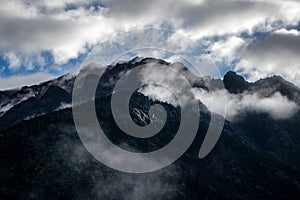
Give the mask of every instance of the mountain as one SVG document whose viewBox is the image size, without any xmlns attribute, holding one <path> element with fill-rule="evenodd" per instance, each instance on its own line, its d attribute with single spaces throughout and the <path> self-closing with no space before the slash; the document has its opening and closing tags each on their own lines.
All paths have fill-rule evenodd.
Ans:
<svg viewBox="0 0 300 200">
<path fill-rule="evenodd" d="M 273 119 L 265 113 L 253 113 L 249 112 L 244 115 L 242 121 L 235 122 L 234 124 L 242 129 L 245 134 L 252 139 L 258 146 L 269 154 L 278 160 L 283 160 L 299 170 L 300 163 L 298 157 L 300 150 L 299 142 L 300 140 L 300 129 L 299 125 L 300 119 L 300 113 L 298 109 L 298 112 L 290 118 L 285 120 L 279 120 Z M 248 83 L 240 76 L 233 72 L 228 72 L 224 78 L 224 85 L 227 90 L 232 93 L 256 93 L 264 97 L 269 97 L 278 92 L 285 97 L 296 104 L 300 105 L 300 91 L 298 87 L 279 76 L 274 76 L 259 80 L 253 83 Z"/>
<path fill-rule="evenodd" d="M 21 103 L 23 103 L 30 99 L 40 99 L 51 87 L 55 87 L 60 88 L 70 94 L 71 94 L 72 90 L 72 88 L 75 78 L 72 74 L 67 74 L 63 76 L 53 80 L 42 83 L 39 85 L 34 85 L 29 87 L 25 86 L 20 89 L 16 89 L 5 91 L 0 91 L 0 117 L 2 116 L 14 107 L 18 106 Z"/>
<path fill-rule="evenodd" d="M 224 81 L 224 87 L 231 93 L 242 93 L 246 91 L 251 92 L 255 92 L 266 97 L 266 96 L 270 96 L 277 92 L 278 92 L 284 96 L 285 96 L 290 100 L 296 102 L 298 105 L 300 101 L 300 92 L 299 87 L 298 87 L 291 83 L 285 80 L 280 76 L 276 76 L 264 78 L 252 83 L 247 82 L 243 77 L 232 71 L 230 71 L 225 74 L 223 81 Z"/>
<path fill-rule="evenodd" d="M 248 89 L 249 89 L 250 83 L 247 82 L 242 76 L 238 75 L 234 72 L 232 71 L 230 71 L 226 73 L 223 80 L 224 82 L 224 87 L 231 93 L 239 93 L 243 92 Z"/>
<path fill-rule="evenodd" d="M 163 199 L 298 199 L 300 195 L 300 164 L 298 157 L 300 150 L 300 112 L 287 119 L 274 119 L 268 113 L 247 111 L 239 121 L 230 121 L 226 120 L 221 137 L 215 147 L 209 155 L 203 159 L 198 159 L 198 153 L 211 119 L 211 114 L 200 101 L 201 111 L 199 127 L 195 140 L 185 154 L 170 166 L 155 172 L 142 174 L 130 174 L 117 171 L 107 167 L 92 157 L 84 147 L 75 129 L 71 108 L 65 105 L 71 104 L 72 87 L 76 77 L 69 75 L 38 85 L 14 90 L 0 92 L 0 108 L 2 112 L 0 119 L 0 150 L 1 154 L 0 171 L 1 199 Z M 179 63 L 174 64 L 152 58 L 136 58 L 127 62 L 121 62 L 110 65 L 104 73 L 98 85 L 95 102 L 98 120 L 106 135 L 113 143 L 129 151 L 148 152 L 161 148 L 173 139 L 180 124 L 180 108 L 166 102 L 151 98 L 138 91 L 134 92 L 130 101 L 129 111 L 133 121 L 142 126 L 150 123 L 149 108 L 156 103 L 161 104 L 167 112 L 167 120 L 165 126 L 159 134 L 147 139 L 139 139 L 123 133 L 114 121 L 113 115 L 110 107 L 111 96 L 115 85 L 122 75 L 138 66 L 156 63 L 175 67 L 188 78 L 194 88 L 205 90 L 214 90 L 221 89 L 222 80 L 208 77 L 195 77 Z M 278 93 L 299 105 L 300 89 L 277 75 L 250 83 L 234 72 L 228 72 L 223 80 L 226 91 L 230 94 L 239 95 L 256 93 L 264 97 L 268 97 Z M 88 85 L 97 79 L 90 75 L 84 85 Z"/>
</svg>

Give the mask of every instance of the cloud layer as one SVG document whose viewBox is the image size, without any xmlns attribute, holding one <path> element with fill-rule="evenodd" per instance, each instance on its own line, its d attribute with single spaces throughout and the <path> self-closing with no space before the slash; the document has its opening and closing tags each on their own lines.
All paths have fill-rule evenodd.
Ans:
<svg viewBox="0 0 300 200">
<path fill-rule="evenodd" d="M 241 71 L 250 76 L 250 80 L 256 80 L 265 76 L 269 76 L 279 74 L 300 86 L 300 56 L 300 34 L 297 30 L 293 30 L 280 29 L 269 35 L 263 40 L 255 40 L 247 45 L 244 52 L 242 53 L 240 61 L 236 67 L 236 69 Z"/>
<path fill-rule="evenodd" d="M 171 0 L 161 1 L 157 0 L 151 1 L 142 0 L 138 1 L 131 0 L 125 1 L 115 0 L 109 1 L 79 0 L 47 1 L 25 0 L 27 1 L 15 0 L 9 1 L 1 0 L 0 17 L 0 33 L 0 58 L 8 63 L 1 68 L 11 71 L 12 75 L 23 68 L 33 72 L 45 72 L 47 64 L 51 59 L 44 55 L 46 51 L 54 61 L 48 68 L 62 69 L 60 66 L 89 52 L 89 50 L 97 44 L 117 42 L 125 46 L 128 41 L 121 41 L 117 36 L 119 31 L 129 31 L 142 27 L 152 27 L 169 28 L 179 32 L 194 40 L 203 46 L 205 51 L 194 52 L 194 56 L 203 59 L 210 58 L 219 64 L 221 70 L 225 66 L 244 73 L 252 80 L 274 74 L 278 74 L 289 80 L 299 84 L 299 37 L 300 1 L 242 0 L 202 0 L 198 1 L 192 0 L 175 1 Z M 185 41 L 179 41 L 171 34 L 167 35 L 167 39 L 173 40 L 181 50 L 187 50 Z M 161 35 L 153 35 L 145 33 L 143 39 L 156 42 L 161 39 Z M 108 53 L 114 49 L 106 49 Z"/>
<path fill-rule="evenodd" d="M 18 88 L 19 86 L 26 85 L 28 86 L 40 83 L 54 78 L 54 76 L 50 74 L 41 72 L 39 73 L 37 73 L 29 75 L 22 75 L 12 76 L 8 78 L 0 78 L 0 80 L 1 90 L 5 90 Z"/>
<path fill-rule="evenodd" d="M 300 109 L 298 104 L 294 101 L 290 101 L 287 97 L 283 96 L 278 92 L 276 92 L 272 95 L 267 97 L 262 96 L 260 93 L 252 92 L 245 92 L 241 94 L 234 94 L 230 93 L 225 89 L 221 89 L 213 90 L 209 92 L 203 89 L 195 87 L 192 89 L 195 95 L 195 98 L 202 102 L 211 112 L 217 113 L 223 116 L 228 120 L 232 122 L 242 120 L 244 116 L 248 113 L 266 113 L 272 118 L 277 120 L 281 120 L 288 119 L 294 116 Z M 149 85 L 139 90 L 139 91 L 146 96 L 150 97 L 152 99 L 157 100 L 171 104 L 175 106 L 183 106 L 179 105 L 178 98 L 174 92 L 166 88 L 159 86 L 153 85 Z M 184 96 L 184 91 L 179 95 Z"/>
<path fill-rule="evenodd" d="M 223 109 L 223 106 L 226 106 L 226 118 L 230 121 L 235 121 L 243 119 L 244 114 L 251 112 L 262 113 L 267 113 L 271 118 L 276 119 L 287 119 L 291 117 L 298 112 L 299 106 L 294 102 L 289 100 L 278 92 L 269 97 L 263 97 L 256 93 L 251 93 L 247 92 L 240 94 L 232 94 L 227 92 L 227 90 L 219 90 L 208 92 L 204 90 L 199 89 L 194 91 L 197 98 L 207 106 L 210 111 L 217 113 L 222 113 Z M 226 96 L 226 102 L 223 102 L 220 96 Z"/>
</svg>

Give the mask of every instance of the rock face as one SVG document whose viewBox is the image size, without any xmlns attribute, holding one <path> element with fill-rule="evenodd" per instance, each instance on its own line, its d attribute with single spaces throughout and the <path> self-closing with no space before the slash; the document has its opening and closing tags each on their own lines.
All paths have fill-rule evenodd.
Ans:
<svg viewBox="0 0 300 200">
<path fill-rule="evenodd" d="M 116 171 L 105 166 L 93 158 L 84 147 L 77 134 L 73 121 L 71 108 L 58 109 L 62 104 L 71 102 L 71 89 L 75 78 L 62 78 L 39 85 L 12 91 L 0 91 L 0 105 L 8 104 L 14 101 L 14 106 L 6 111 L 0 119 L 0 177 L 1 199 L 298 199 L 300 195 L 300 163 L 298 158 L 300 151 L 300 113 L 287 120 L 275 120 L 263 113 L 248 113 L 243 120 L 236 122 L 226 122 L 220 139 L 211 153 L 203 159 L 198 159 L 198 152 L 210 122 L 210 112 L 201 112 L 199 128 L 197 135 L 192 145 L 182 157 L 170 166 L 156 172 L 144 174 L 129 174 Z M 166 124 L 160 133 L 148 139 L 139 139 L 123 133 L 114 122 L 110 106 L 111 95 L 115 83 L 121 74 L 141 64 L 157 62 L 166 65 L 170 63 L 152 58 L 137 58 L 128 62 L 118 63 L 108 68 L 98 86 L 95 104 L 99 122 L 109 139 L 115 144 L 128 151 L 141 152 L 147 152 L 157 150 L 170 142 L 175 135 L 180 123 L 180 109 L 167 103 L 151 99 L 138 92 L 133 93 L 130 103 L 130 114 L 134 122 L 142 126 L 151 122 L 149 115 L 149 108 L 156 103 L 161 104 L 167 112 L 168 116 Z M 244 78 L 233 72 L 228 72 L 224 78 L 224 86 L 230 93 L 257 92 L 267 95 L 278 92 L 299 104 L 299 88 L 277 76 L 263 79 L 253 83 L 246 82 Z M 192 80 L 195 87 L 206 89 L 214 85 L 219 85 L 219 80 L 198 77 Z M 23 93 L 32 95 L 27 99 L 22 101 L 13 99 L 17 97 L 22 98 Z"/>
<path fill-rule="evenodd" d="M 234 72 L 233 71 L 228 71 L 224 77 L 223 81 L 224 83 L 224 87 L 231 93 L 241 93 L 246 90 L 248 89 L 250 84 L 246 81 L 245 80 L 242 76 L 238 75 Z"/>
</svg>

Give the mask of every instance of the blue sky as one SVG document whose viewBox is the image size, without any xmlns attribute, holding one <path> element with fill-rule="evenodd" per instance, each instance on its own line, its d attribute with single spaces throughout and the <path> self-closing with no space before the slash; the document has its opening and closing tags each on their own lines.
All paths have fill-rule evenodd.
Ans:
<svg viewBox="0 0 300 200">
<path fill-rule="evenodd" d="M 0 16 L 0 90 L 38 83 L 67 73 L 76 73 L 84 59 L 94 47 L 99 47 L 100 64 L 107 64 L 113 61 L 114 55 L 123 54 L 122 50 L 131 50 L 136 47 L 152 47 L 166 45 L 165 49 L 174 53 L 172 58 L 164 57 L 156 51 L 142 52 L 140 56 L 159 56 L 171 61 L 176 61 L 176 56 L 188 56 L 190 60 L 198 65 L 199 61 L 208 61 L 217 65 L 221 76 L 228 70 L 234 70 L 240 72 L 250 81 L 277 74 L 300 86 L 300 25 L 300 1 L 242 0 L 190 0 L 176 1 L 170 0 L 138 1 L 130 0 L 124 1 L 64 0 L 42 1 L 30 0 L 23 1 L 19 0 L 7 1 L 1 0 Z M 134 31 L 144 27 L 156 27 L 159 31 L 146 31 L 142 32 Z M 215 75 L 210 65 L 206 65 L 205 70 L 205 75 Z M 122 59 L 131 59 L 128 55 Z"/>
</svg>

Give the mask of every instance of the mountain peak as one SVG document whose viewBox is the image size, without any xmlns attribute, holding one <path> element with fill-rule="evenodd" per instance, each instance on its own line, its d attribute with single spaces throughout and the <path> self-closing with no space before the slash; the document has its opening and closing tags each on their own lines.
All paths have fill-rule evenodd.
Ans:
<svg viewBox="0 0 300 200">
<path fill-rule="evenodd" d="M 225 88 L 230 92 L 233 93 L 239 93 L 244 91 L 247 90 L 250 84 L 241 76 L 236 73 L 237 72 L 232 71 L 228 71 L 225 75 L 223 80 Z"/>
</svg>

